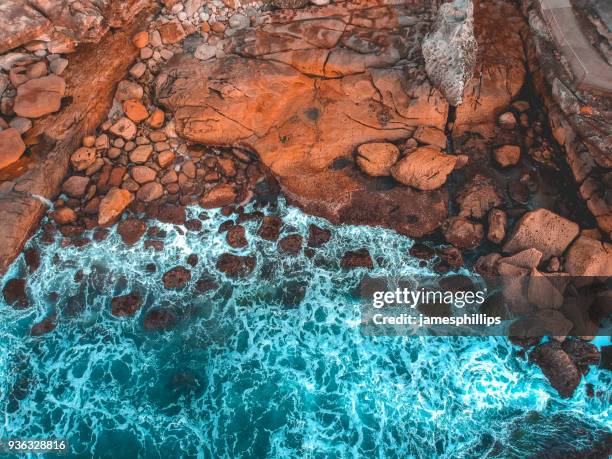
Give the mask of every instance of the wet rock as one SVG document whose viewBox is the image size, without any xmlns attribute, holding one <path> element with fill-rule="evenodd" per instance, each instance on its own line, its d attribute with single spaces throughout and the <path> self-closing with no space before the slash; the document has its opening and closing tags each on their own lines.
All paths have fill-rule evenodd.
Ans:
<svg viewBox="0 0 612 459">
<path fill-rule="evenodd" d="M 511 253 L 515 253 L 532 247 L 538 249 L 543 255 L 545 261 L 552 256 L 561 256 L 569 244 L 575 239 L 579 232 L 579 226 L 575 223 L 556 214 L 546 209 L 539 209 L 527 213 L 516 223 L 514 231 L 509 237 L 503 248 L 504 252 Z"/>
<path fill-rule="evenodd" d="M 31 79 L 18 87 L 13 109 L 17 115 L 28 118 L 38 118 L 51 113 L 57 112 L 61 106 L 61 100 L 65 93 L 66 85 L 63 79 L 56 75 L 51 75 L 40 78 Z"/>
<path fill-rule="evenodd" d="M 198 255 L 194 253 L 191 253 L 187 258 L 187 262 L 190 266 L 194 267 L 197 266 L 199 259 Z"/>
<path fill-rule="evenodd" d="M 234 278 L 245 277 L 249 275 L 253 270 L 255 268 L 256 260 L 254 256 L 239 256 L 227 253 L 223 253 L 219 258 L 216 265 L 217 269 L 228 276 Z"/>
<path fill-rule="evenodd" d="M 146 222 L 135 218 L 129 218 L 119 223 L 117 230 L 118 233 L 121 237 L 124 243 L 128 245 L 132 245 L 139 241 L 144 234 L 146 230 L 147 226 Z"/>
<path fill-rule="evenodd" d="M 460 268 L 463 264 L 463 258 L 460 251 L 455 247 L 442 247 L 440 248 L 436 248 L 435 252 L 438 256 L 440 258 L 440 262 L 436 264 L 435 268 L 437 272 L 446 272 L 449 270 L 456 270 Z"/>
<path fill-rule="evenodd" d="M 356 163 L 363 172 L 374 177 L 387 176 L 391 175 L 390 168 L 398 161 L 400 154 L 399 149 L 394 145 L 390 143 L 370 143 L 361 145 L 357 149 Z"/>
<path fill-rule="evenodd" d="M 16 278 L 8 280 L 3 289 L 3 295 L 7 304 L 17 309 L 23 309 L 29 306 L 29 301 L 26 292 L 26 280 L 22 278 Z"/>
<path fill-rule="evenodd" d="M 562 349 L 567 353 L 580 371 L 584 376 L 588 373 L 590 365 L 599 365 L 601 355 L 599 349 L 595 345 L 580 339 L 566 339 L 561 345 Z"/>
<path fill-rule="evenodd" d="M 459 216 L 464 217 L 472 217 L 478 219 L 482 218 L 492 208 L 502 204 L 502 200 L 490 179 L 481 175 L 476 175 L 473 180 L 466 185 L 458 195 L 457 200 L 460 207 Z"/>
<path fill-rule="evenodd" d="M 183 266 L 177 266 L 165 272 L 162 278 L 162 281 L 166 289 L 177 289 L 183 287 L 191 278 L 191 271 Z"/>
<path fill-rule="evenodd" d="M 494 155 L 495 159 L 501 167 L 507 167 L 512 166 L 517 164 L 520 158 L 521 151 L 519 146 L 515 145 L 505 145 L 494 150 Z"/>
<path fill-rule="evenodd" d="M 170 310 L 163 308 L 152 308 L 146 314 L 143 323 L 145 330 L 150 331 L 162 331 L 170 329 L 176 326 L 178 320 L 175 314 Z"/>
<path fill-rule="evenodd" d="M 30 333 L 33 336 L 41 336 L 49 333 L 56 328 L 56 319 L 57 319 L 55 314 L 51 314 L 32 326 Z"/>
<path fill-rule="evenodd" d="M 391 174 L 400 183 L 411 186 L 420 190 L 434 190 L 441 187 L 445 183 L 448 176 L 452 171 L 456 162 L 456 157 L 439 152 L 441 151 L 426 147 L 420 147 L 414 152 L 406 156 L 391 168 Z"/>
<path fill-rule="evenodd" d="M 184 207 L 182 206 L 170 204 L 165 204 L 160 206 L 158 214 L 156 218 L 160 221 L 165 223 L 169 223 L 177 225 L 181 225 L 185 224 L 186 216 L 186 212 Z"/>
<path fill-rule="evenodd" d="M 349 269 L 362 268 L 373 269 L 373 262 L 371 258 L 370 254 L 368 250 L 364 248 L 353 251 L 347 251 L 343 256 L 341 260 L 341 267 L 344 269 Z"/>
<path fill-rule="evenodd" d="M 28 272 L 31 273 L 37 271 L 40 266 L 41 262 L 40 252 L 36 248 L 32 247 L 24 250 L 24 260 L 28 268 Z"/>
<path fill-rule="evenodd" d="M 112 298 L 111 303 L 111 314 L 116 317 L 127 317 L 135 315 L 140 308 L 142 304 L 142 298 L 139 292 L 134 292 L 129 294 Z"/>
<path fill-rule="evenodd" d="M 205 194 L 200 201 L 200 205 L 205 209 L 218 208 L 230 205 L 236 201 L 238 194 L 235 186 L 230 184 L 219 184 L 214 187 Z"/>
<path fill-rule="evenodd" d="M 428 260 L 434 257 L 434 250 L 426 244 L 418 242 L 415 242 L 409 251 L 409 254 L 414 257 L 423 260 Z"/>
<path fill-rule="evenodd" d="M 572 396 L 576 388 L 580 384 L 581 374 L 569 355 L 562 349 L 560 344 L 553 340 L 536 347 L 529 355 L 529 361 L 539 366 L 546 377 L 562 398 L 568 398 Z"/>
<path fill-rule="evenodd" d="M 24 143 L 18 131 L 14 128 L 11 128 L 0 131 L 0 169 L 4 168 L 17 161 L 23 154 L 26 148 Z"/>
<path fill-rule="evenodd" d="M 233 225 L 228 231 L 226 235 L 227 244 L 234 248 L 239 248 L 246 247 L 248 244 L 245 234 L 245 228 L 239 225 Z"/>
<path fill-rule="evenodd" d="M 186 220 L 185 225 L 186 229 L 190 231 L 197 232 L 201 231 L 202 227 L 202 223 L 200 220 L 196 219 Z"/>
<path fill-rule="evenodd" d="M 50 216 L 57 224 L 62 225 L 73 223 L 77 220 L 77 216 L 76 212 L 72 209 L 68 207 L 60 207 L 50 213 Z"/>
<path fill-rule="evenodd" d="M 74 198 L 80 198 L 86 195 L 87 188 L 89 185 L 90 181 L 89 177 L 75 176 L 70 176 L 62 185 L 62 192 L 68 196 Z"/>
<path fill-rule="evenodd" d="M 112 188 L 102 200 L 99 207 L 98 222 L 99 226 L 109 226 L 116 222 L 125 210 L 133 200 L 134 198 L 133 194 L 127 190 L 118 188 Z"/>
<path fill-rule="evenodd" d="M 196 283 L 196 289 L 199 293 L 203 293 L 214 290 L 219 287 L 217 283 L 213 278 L 205 276 L 205 277 L 200 278 Z"/>
<path fill-rule="evenodd" d="M 313 224 L 309 225 L 308 247 L 320 247 L 329 241 L 331 237 L 331 231 L 327 229 L 321 228 Z"/>
<path fill-rule="evenodd" d="M 460 249 L 472 249 L 478 247 L 482 242 L 484 235 L 484 230 L 482 224 L 476 223 L 462 217 L 452 217 L 445 222 L 443 229 L 445 240 Z"/>
<path fill-rule="evenodd" d="M 258 235 L 263 239 L 271 241 L 277 240 L 279 236 L 282 223 L 281 217 L 275 216 L 265 216 L 262 220 L 262 222 L 258 230 Z"/>
<path fill-rule="evenodd" d="M 571 245 L 567 253 L 564 266 L 566 271 L 573 276 L 608 276 L 612 275 L 612 244 L 607 243 L 581 236 Z"/>
<path fill-rule="evenodd" d="M 492 242 L 499 244 L 504 240 L 506 232 L 507 221 L 507 217 L 506 213 L 501 210 L 497 209 L 491 209 L 488 216 L 488 227 L 487 238 Z"/>
<path fill-rule="evenodd" d="M 290 254 L 288 255 L 296 256 L 300 253 L 302 249 L 303 239 L 301 235 L 297 234 L 294 234 L 283 237 L 278 243 L 279 250 L 283 253 Z"/>
</svg>

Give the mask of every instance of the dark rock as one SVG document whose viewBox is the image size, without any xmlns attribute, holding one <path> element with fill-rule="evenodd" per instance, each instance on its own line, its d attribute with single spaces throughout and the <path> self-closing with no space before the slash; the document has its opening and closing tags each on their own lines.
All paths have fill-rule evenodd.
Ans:
<svg viewBox="0 0 612 459">
<path fill-rule="evenodd" d="M 163 241 L 153 240 L 145 240 L 144 244 L 144 248 L 147 249 L 152 249 L 156 251 L 163 251 L 165 244 Z"/>
<path fill-rule="evenodd" d="M 318 227 L 317 225 L 311 224 L 309 228 L 308 247 L 319 247 L 326 243 L 330 240 L 331 236 L 331 232 L 330 230 Z"/>
<path fill-rule="evenodd" d="M 561 344 L 554 340 L 553 340 L 537 346 L 529 355 L 529 361 L 539 366 L 546 377 L 562 398 L 568 398 L 572 396 L 581 379 L 580 372 L 570 356 L 561 348 Z"/>
<path fill-rule="evenodd" d="M 159 211 L 157 217 L 158 220 L 165 223 L 169 223 L 179 225 L 185 224 L 186 219 L 186 215 L 185 208 L 182 206 L 170 204 L 165 204 L 159 207 Z"/>
<path fill-rule="evenodd" d="M 215 289 L 219 287 L 218 286 L 217 282 L 212 278 L 208 277 L 201 277 L 196 283 L 196 287 L 195 285 L 196 290 L 200 293 L 204 293 Z"/>
<path fill-rule="evenodd" d="M 147 225 L 144 221 L 134 218 L 129 218 L 119 223 L 117 230 L 118 233 L 121 237 L 124 243 L 128 245 L 132 245 L 139 241 L 146 231 Z"/>
<path fill-rule="evenodd" d="M 293 234 L 285 237 L 280 240 L 278 244 L 280 251 L 287 254 L 295 256 L 299 254 L 302 248 L 303 240 L 302 236 L 298 234 Z"/>
<path fill-rule="evenodd" d="M 54 330 L 56 326 L 56 314 L 51 314 L 32 326 L 30 333 L 33 336 L 41 336 L 50 332 Z"/>
<path fill-rule="evenodd" d="M 129 294 L 121 296 L 114 297 L 111 301 L 111 313 L 113 316 L 120 317 L 133 316 L 138 310 L 142 304 L 142 300 L 141 296 L 138 292 L 134 292 Z"/>
<path fill-rule="evenodd" d="M 154 273 L 157 271 L 157 267 L 155 263 L 148 263 L 145 267 L 146 271 L 150 273 Z"/>
<path fill-rule="evenodd" d="M 280 233 L 280 229 L 282 225 L 282 220 L 277 216 L 265 216 L 262 221 L 261 225 L 258 231 L 259 236 L 264 239 L 268 240 L 273 241 L 278 239 Z"/>
<path fill-rule="evenodd" d="M 247 246 L 248 244 L 245 234 L 245 228 L 239 225 L 233 225 L 227 232 L 226 238 L 228 245 L 234 248 L 241 248 Z"/>
<path fill-rule="evenodd" d="M 150 331 L 158 331 L 167 330 L 174 327 L 177 324 L 178 320 L 175 314 L 170 310 L 162 308 L 154 308 L 149 310 L 145 316 L 143 323 L 145 330 Z"/>
<path fill-rule="evenodd" d="M 460 251 L 454 247 L 446 247 L 442 248 L 437 248 L 435 251 L 440 259 L 440 261 L 436 264 L 434 269 L 439 273 L 443 273 L 451 270 L 455 270 L 460 268 L 463 264 L 463 258 Z"/>
<path fill-rule="evenodd" d="M 349 251 L 344 254 L 341 261 L 341 265 L 343 269 L 365 268 L 369 269 L 373 269 L 373 263 L 370 254 L 368 250 L 364 248 L 354 251 Z"/>
<path fill-rule="evenodd" d="M 104 240 L 108 237 L 109 232 L 107 229 L 103 228 L 98 228 L 100 229 L 95 230 L 93 234 L 93 237 L 94 241 L 100 242 Z"/>
<path fill-rule="evenodd" d="M 281 293 L 281 302 L 285 308 L 294 308 L 298 307 L 305 297 L 308 287 L 308 283 L 303 281 L 289 281 L 282 286 Z"/>
<path fill-rule="evenodd" d="M 40 266 L 41 261 L 40 256 L 40 252 L 35 248 L 29 248 L 24 251 L 24 258 L 25 262 L 28 267 L 29 274 L 35 272 Z"/>
<path fill-rule="evenodd" d="M 427 260 L 431 259 L 434 255 L 434 250 L 427 245 L 416 241 L 409 251 L 409 254 L 414 257 L 423 260 Z"/>
<path fill-rule="evenodd" d="M 238 256 L 224 252 L 219 258 L 216 265 L 218 270 L 224 273 L 230 277 L 247 277 L 253 270 L 255 268 L 256 260 L 254 256 Z"/>
<path fill-rule="evenodd" d="M 197 254 L 193 253 L 189 255 L 187 259 L 187 262 L 190 266 L 195 267 L 198 263 L 199 259 Z"/>
<path fill-rule="evenodd" d="M 200 220 L 196 219 L 192 219 L 185 222 L 185 226 L 189 231 L 193 231 L 196 232 L 201 231 L 202 227 L 202 223 Z"/>
<path fill-rule="evenodd" d="M 236 221 L 237 225 L 248 221 L 262 220 L 264 216 L 264 213 L 260 211 L 253 211 L 255 212 L 245 213 L 241 213 L 238 217 Z"/>
<path fill-rule="evenodd" d="M 181 287 L 191 279 L 191 271 L 186 268 L 182 266 L 177 266 L 165 272 L 162 278 L 162 281 L 166 289 L 176 289 Z"/>
<path fill-rule="evenodd" d="M 598 365 L 600 361 L 600 352 L 596 346 L 588 342 L 578 339 L 566 339 L 561 346 L 563 350 L 567 353 L 578 368 L 582 374 L 587 374 L 589 370 L 589 365 Z"/>
<path fill-rule="evenodd" d="M 11 279 L 4 285 L 3 292 L 4 298 L 7 304 L 12 306 L 17 309 L 23 309 L 29 306 L 28 298 L 26 292 L 26 280 L 22 278 L 14 278 L 16 279 Z"/>
</svg>

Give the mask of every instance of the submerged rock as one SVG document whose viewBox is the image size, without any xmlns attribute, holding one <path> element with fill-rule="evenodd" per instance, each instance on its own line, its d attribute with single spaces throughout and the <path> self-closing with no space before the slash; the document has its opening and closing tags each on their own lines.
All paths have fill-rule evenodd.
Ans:
<svg viewBox="0 0 612 459">
<path fill-rule="evenodd" d="M 255 268 L 256 260 L 254 256 L 239 256 L 227 253 L 223 253 L 219 258 L 216 265 L 218 270 L 231 277 L 235 278 L 248 276 L 253 270 Z"/>
<path fill-rule="evenodd" d="M 244 247 L 248 245 L 248 240 L 247 242 L 245 228 L 240 225 L 233 225 L 228 231 L 226 235 L 226 239 L 229 245 L 234 248 L 240 248 Z"/>
<path fill-rule="evenodd" d="M 134 292 L 129 294 L 121 296 L 114 297 L 111 301 L 111 314 L 117 317 L 121 317 L 132 316 L 138 311 L 142 304 L 142 298 L 139 292 Z"/>
<path fill-rule="evenodd" d="M 357 250 L 353 251 L 349 251 L 344 254 L 341 260 L 341 267 L 344 269 L 349 269 L 362 268 L 373 269 L 373 263 L 372 259 L 368 250 L 364 248 Z"/>
<path fill-rule="evenodd" d="M 49 333 L 56 328 L 56 322 L 57 318 L 55 314 L 51 314 L 32 326 L 30 333 L 33 336 L 41 336 L 45 334 Z"/>
<path fill-rule="evenodd" d="M 29 306 L 29 302 L 26 291 L 26 280 L 22 278 L 15 278 L 9 280 L 5 285 L 3 289 L 3 295 L 5 300 L 7 304 L 12 306 L 17 309 L 23 309 Z"/>
<path fill-rule="evenodd" d="M 150 331 L 164 331 L 172 328 L 178 323 L 178 319 L 172 311 L 164 308 L 153 308 L 146 313 L 143 323 L 145 330 Z"/>
<path fill-rule="evenodd" d="M 118 224 L 117 231 L 121 237 L 124 243 L 128 245 L 132 245 L 139 241 L 144 234 L 146 230 L 147 226 L 146 222 L 135 218 L 129 218 Z"/>
<path fill-rule="evenodd" d="M 271 241 L 277 240 L 279 236 L 282 224 L 282 220 L 277 216 L 265 216 L 262 221 L 262 222 L 258 231 L 258 235 L 262 238 Z"/>
<path fill-rule="evenodd" d="M 309 234 L 307 243 L 309 247 L 320 247 L 329 241 L 331 237 L 331 231 L 327 229 L 321 228 L 313 224 L 309 224 Z"/>
<path fill-rule="evenodd" d="M 295 256 L 299 254 L 302 249 L 303 239 L 301 235 L 297 234 L 294 234 L 283 237 L 278 243 L 279 250 L 283 253 Z"/>
<path fill-rule="evenodd" d="M 183 287 L 191 278 L 191 271 L 183 266 L 177 266 L 172 268 L 165 273 L 162 278 L 162 281 L 166 289 L 177 289 Z"/>
</svg>

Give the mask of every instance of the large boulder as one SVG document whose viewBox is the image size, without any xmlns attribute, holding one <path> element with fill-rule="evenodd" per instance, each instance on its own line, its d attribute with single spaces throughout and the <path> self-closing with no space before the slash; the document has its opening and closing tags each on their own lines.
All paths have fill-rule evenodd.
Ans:
<svg viewBox="0 0 612 459">
<path fill-rule="evenodd" d="M 0 169 L 4 168 L 17 161 L 22 156 L 25 151 L 25 145 L 19 133 L 16 129 L 11 128 L 0 131 Z"/>
<path fill-rule="evenodd" d="M 380 143 L 377 142 L 360 145 L 357 150 L 356 162 L 360 169 L 371 177 L 388 176 L 391 174 L 390 169 L 397 161 L 400 155 L 399 149 L 394 145 L 389 143 Z"/>
<path fill-rule="evenodd" d="M 567 253 L 565 261 L 565 269 L 571 276 L 612 276 L 612 244 L 581 236 L 572 244 Z"/>
<path fill-rule="evenodd" d="M 571 357 L 561 348 L 561 344 L 553 340 L 536 347 L 529 355 L 529 361 L 539 366 L 546 377 L 562 398 L 568 398 L 572 396 L 581 379 L 581 374 Z"/>
<path fill-rule="evenodd" d="M 434 190 L 441 187 L 445 183 L 448 176 L 454 168 L 456 161 L 456 157 L 442 153 L 438 150 L 427 147 L 421 147 L 401 160 L 391 168 L 391 174 L 400 183 L 411 186 L 420 190 Z"/>
<path fill-rule="evenodd" d="M 51 113 L 57 112 L 61 106 L 61 101 L 66 89 L 65 81 L 57 75 L 50 75 L 39 78 L 32 79 L 21 85 L 17 89 L 17 94 L 14 104 L 14 110 L 17 115 L 28 118 L 38 118 Z"/>
<path fill-rule="evenodd" d="M 142 297 L 138 292 L 134 292 L 129 294 L 115 297 L 111 300 L 111 315 L 118 317 L 125 317 L 132 316 L 138 311 L 142 304 Z"/>
<path fill-rule="evenodd" d="M 116 222 L 124 211 L 133 200 L 134 198 L 133 194 L 127 190 L 118 188 L 112 188 L 100 202 L 98 214 L 98 224 L 101 226 L 109 226 Z"/>
<path fill-rule="evenodd" d="M 516 224 L 514 231 L 509 237 L 502 251 L 509 253 L 515 253 L 530 248 L 535 248 L 542 252 L 544 261 L 553 256 L 560 256 L 579 233 L 579 226 L 575 223 L 552 212 L 546 209 L 540 209 L 526 213 Z"/>
</svg>

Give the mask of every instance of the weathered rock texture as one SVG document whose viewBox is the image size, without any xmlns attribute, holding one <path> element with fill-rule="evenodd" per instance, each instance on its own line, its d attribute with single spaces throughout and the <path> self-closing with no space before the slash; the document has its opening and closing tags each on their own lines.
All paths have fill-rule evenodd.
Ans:
<svg viewBox="0 0 612 459">
<path fill-rule="evenodd" d="M 466 85 L 463 95 L 463 101 L 457 110 L 454 134 L 459 135 L 467 131 L 476 131 L 488 136 L 492 135 L 496 117 L 499 113 L 518 93 L 524 84 L 526 73 L 526 65 L 523 44 L 524 37 L 529 33 L 527 23 L 518 9 L 509 2 L 496 1 L 474 0 L 474 27 L 478 48 L 475 70 L 470 81 Z"/>
<path fill-rule="evenodd" d="M 69 100 L 61 111 L 36 121 L 26 140 L 32 152 L 38 158 L 35 167 L 24 175 L 16 179 L 13 187 L 0 193 L 0 219 L 3 223 L 0 227 L 0 273 L 4 271 L 21 250 L 25 242 L 36 228 L 41 217 L 46 210 L 46 205 L 37 197 L 53 198 L 58 194 L 61 183 L 68 169 L 70 156 L 80 144 L 82 137 L 88 133 L 92 133 L 106 115 L 111 103 L 115 85 L 124 75 L 137 53 L 129 41 L 142 17 L 133 22 L 137 25 L 127 26 L 113 34 L 106 34 L 96 46 L 84 46 L 71 56 L 71 65 L 63 75 L 66 82 L 65 96 Z"/>
<path fill-rule="evenodd" d="M 428 6 L 401 4 L 386 7 L 382 1 L 363 4 L 350 2 L 327 7 L 270 13 L 263 17 L 259 28 L 242 30 L 225 45 L 228 57 L 202 62 L 188 56 L 176 57 L 158 77 L 156 89 L 157 100 L 175 114 L 177 133 L 190 141 L 216 145 L 239 146 L 256 151 L 263 162 L 278 179 L 287 199 L 311 213 L 325 217 L 334 222 L 349 221 L 390 226 L 404 234 L 420 236 L 437 228 L 446 215 L 446 191 L 419 192 L 404 186 L 382 192 L 352 166 L 343 167 L 357 146 L 368 142 L 401 140 L 410 137 L 419 124 L 444 129 L 448 105 L 438 90 L 431 87 L 422 67 L 401 63 L 405 57 L 418 62 L 421 58 L 418 44 L 429 26 Z"/>
<path fill-rule="evenodd" d="M 436 21 L 433 26 L 432 30 L 425 39 L 422 46 L 422 50 L 426 65 L 426 70 L 430 80 L 436 87 L 440 89 L 450 104 L 456 106 L 461 104 L 466 83 L 471 79 L 475 66 L 478 47 L 474 32 L 473 4 L 471 0 L 455 0 L 455 1 L 441 5 Z"/>
</svg>

